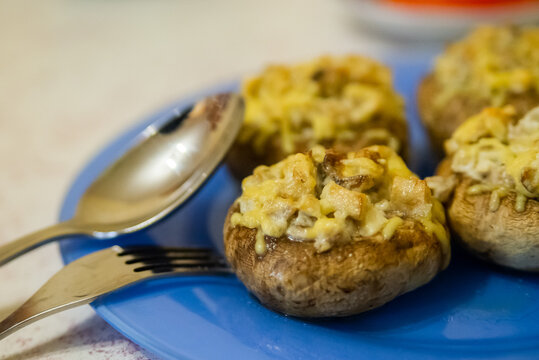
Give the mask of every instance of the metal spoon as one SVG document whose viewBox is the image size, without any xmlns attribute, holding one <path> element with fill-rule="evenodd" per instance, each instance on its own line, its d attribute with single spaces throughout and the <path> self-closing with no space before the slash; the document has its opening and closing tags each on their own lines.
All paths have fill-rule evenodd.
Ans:
<svg viewBox="0 0 539 360">
<path fill-rule="evenodd" d="M 149 135 L 140 143 L 132 148 L 102 173 L 88 188 L 80 199 L 75 214 L 71 219 L 32 233 L 0 247 L 0 266 L 28 251 L 53 240 L 74 235 L 86 235 L 99 239 L 109 238 L 143 229 L 161 219 L 188 199 L 210 175 L 224 157 L 234 140 L 242 124 L 244 106 L 240 96 L 232 94 L 222 94 L 207 98 L 168 122 L 158 129 L 151 125 L 143 132 Z"/>
</svg>

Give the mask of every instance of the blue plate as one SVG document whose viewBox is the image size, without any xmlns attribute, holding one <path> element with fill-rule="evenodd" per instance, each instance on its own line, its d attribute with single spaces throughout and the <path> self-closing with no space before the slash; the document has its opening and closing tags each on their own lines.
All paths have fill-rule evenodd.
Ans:
<svg viewBox="0 0 539 360">
<path fill-rule="evenodd" d="M 382 307 L 361 315 L 342 319 L 312 321 L 282 316 L 263 307 L 252 297 L 235 277 L 193 277 L 158 280 L 130 287 L 102 298 L 92 304 L 99 315 L 130 339 L 165 359 L 363 359 L 384 358 L 415 359 L 539 359 L 539 276 L 511 271 L 479 262 L 455 248 L 451 265 L 430 283 L 411 293 L 402 296 Z M 81 239 L 64 240 L 61 244 L 61 252 L 66 263 L 91 252 L 116 244 L 212 245 L 222 249 L 222 226 L 227 208 L 240 191 L 237 185 L 222 166 L 189 203 L 150 229 L 114 240 L 100 241 Z M 67 194 L 60 216 L 60 221 L 70 218 L 83 191 L 102 170 L 142 136 L 141 132 L 148 124 L 164 122 L 200 96 L 196 96 L 173 105 L 148 119 L 115 140 L 93 159 L 82 171 Z M 397 89 L 404 95 L 408 105 L 412 148 L 411 168 L 423 176 L 431 173 L 436 160 L 432 157 L 425 134 L 419 123 L 415 106 L 415 89 L 427 66 L 424 61 L 393 64 Z M 235 89 L 237 84 L 229 84 L 199 95 Z"/>
</svg>

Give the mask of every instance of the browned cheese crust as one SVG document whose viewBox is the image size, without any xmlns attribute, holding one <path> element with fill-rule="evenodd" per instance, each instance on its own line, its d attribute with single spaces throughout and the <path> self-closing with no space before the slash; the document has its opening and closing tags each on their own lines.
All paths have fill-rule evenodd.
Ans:
<svg viewBox="0 0 539 360">
<path fill-rule="evenodd" d="M 443 145 L 445 140 L 449 139 L 458 126 L 470 117 L 479 113 L 486 107 L 491 106 L 490 99 L 468 96 L 455 96 L 448 100 L 447 105 L 442 108 L 438 109 L 433 105 L 436 95 L 440 92 L 440 88 L 433 74 L 428 74 L 419 85 L 417 99 L 420 117 L 424 125 L 427 129 L 433 148 L 441 154 L 443 153 Z M 513 105 L 516 111 L 516 116 L 520 117 L 533 108 L 539 105 L 539 95 L 534 91 L 528 91 L 521 94 L 509 94 L 506 103 Z"/>
<path fill-rule="evenodd" d="M 539 271 L 539 202 L 533 199 L 528 199 L 524 212 L 516 212 L 515 207 L 515 194 L 511 193 L 503 198 L 497 211 L 493 212 L 489 210 L 489 204 L 490 194 L 472 195 L 467 195 L 467 189 L 472 183 L 471 179 L 465 177 L 460 179 L 448 208 L 448 216 L 451 229 L 458 235 L 465 246 L 476 255 L 484 259 L 504 266 L 527 271 Z"/>
<path fill-rule="evenodd" d="M 239 209 L 236 203 L 229 211 L 224 228 L 224 240 L 226 256 L 239 278 L 245 285 L 265 306 L 282 313 L 303 317 L 318 317 L 345 316 L 360 313 L 380 306 L 402 294 L 410 291 L 430 281 L 443 267 L 441 243 L 433 236 L 427 235 L 417 223 L 407 220 L 405 224 L 399 227 L 390 240 L 381 240 L 380 236 L 362 238 L 343 245 L 337 244 L 328 252 L 318 253 L 311 243 L 292 241 L 285 237 L 277 239 L 266 237 L 267 253 L 263 256 L 259 256 L 255 253 L 256 229 L 251 229 L 241 226 L 231 227 L 230 216 Z"/>
</svg>

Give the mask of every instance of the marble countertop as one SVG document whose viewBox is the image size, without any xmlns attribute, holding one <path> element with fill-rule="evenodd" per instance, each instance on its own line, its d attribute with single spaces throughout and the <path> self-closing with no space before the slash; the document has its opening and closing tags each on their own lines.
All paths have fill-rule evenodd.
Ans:
<svg viewBox="0 0 539 360">
<path fill-rule="evenodd" d="M 343 53 L 356 52 L 379 55 L 404 45 L 378 38 L 348 19 L 343 1 L 315 0 L 276 0 L 265 2 L 244 0 L 172 1 L 168 0 L 98 1 L 49 1 L 8 0 L 0 2 L 0 140 L 0 207 L 0 244 L 55 222 L 66 190 L 79 170 L 93 154 L 127 127 L 164 105 L 200 89 L 256 71 L 269 62 L 305 60 L 323 53 Z M 129 341 L 98 317 L 88 305 L 46 318 L 25 328 L 0 342 L 0 359 L 152 359 L 156 357 Z M 0 268 L 0 318 L 17 307 L 62 266 L 57 245 L 51 243 Z"/>
</svg>

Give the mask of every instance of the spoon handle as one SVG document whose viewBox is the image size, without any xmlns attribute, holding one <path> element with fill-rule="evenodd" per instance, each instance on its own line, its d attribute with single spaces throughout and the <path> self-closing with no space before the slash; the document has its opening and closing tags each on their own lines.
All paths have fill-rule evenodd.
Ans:
<svg viewBox="0 0 539 360">
<path fill-rule="evenodd" d="M 32 233 L 0 246 L 0 267 L 11 260 L 37 247 L 57 239 L 71 235 L 80 234 L 81 232 L 70 225 L 69 222 L 63 222 L 45 228 Z"/>
</svg>

